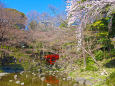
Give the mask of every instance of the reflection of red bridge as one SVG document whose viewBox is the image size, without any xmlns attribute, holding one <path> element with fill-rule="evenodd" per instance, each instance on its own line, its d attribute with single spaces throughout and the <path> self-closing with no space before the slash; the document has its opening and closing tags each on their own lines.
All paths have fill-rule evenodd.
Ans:
<svg viewBox="0 0 115 86">
<path fill-rule="evenodd" d="M 51 55 L 46 55 L 45 58 L 48 63 L 53 64 L 57 61 L 56 60 L 60 59 L 59 58 L 59 55 L 57 54 L 49 54 Z"/>
<path fill-rule="evenodd" d="M 58 84 L 59 82 L 59 80 L 54 76 L 46 76 L 45 82 L 51 84 Z"/>
</svg>

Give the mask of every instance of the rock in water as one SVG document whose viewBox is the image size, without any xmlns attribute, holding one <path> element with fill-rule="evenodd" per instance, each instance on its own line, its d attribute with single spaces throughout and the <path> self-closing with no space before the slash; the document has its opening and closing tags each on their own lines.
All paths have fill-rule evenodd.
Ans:
<svg viewBox="0 0 115 86">
<path fill-rule="evenodd" d="M 12 82 L 14 80 L 9 80 L 9 82 Z"/>
<path fill-rule="evenodd" d="M 52 85 L 47 83 L 47 86 L 51 86 Z"/>
<path fill-rule="evenodd" d="M 25 72 L 23 71 L 19 73 L 21 74 L 19 75 L 21 75 Z"/>
<path fill-rule="evenodd" d="M 20 84 L 20 81 L 16 81 L 16 84 Z"/>
<path fill-rule="evenodd" d="M 63 78 L 63 80 L 66 80 L 66 78 Z"/>
<path fill-rule="evenodd" d="M 45 79 L 45 77 L 43 77 L 42 76 L 41 81 L 44 81 Z"/>
<path fill-rule="evenodd" d="M 9 73 L 0 73 L 0 77 L 4 76 L 5 75 Z"/>
<path fill-rule="evenodd" d="M 24 85 L 24 82 L 22 82 L 21 85 Z"/>
<path fill-rule="evenodd" d="M 17 75 L 14 75 L 14 79 L 17 80 Z"/>
</svg>

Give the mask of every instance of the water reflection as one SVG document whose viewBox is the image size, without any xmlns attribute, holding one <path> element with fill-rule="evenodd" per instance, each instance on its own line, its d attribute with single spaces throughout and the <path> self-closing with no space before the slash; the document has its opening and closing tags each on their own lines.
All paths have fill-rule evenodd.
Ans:
<svg viewBox="0 0 115 86">
<path fill-rule="evenodd" d="M 54 76 L 46 74 L 45 76 L 39 77 L 39 74 L 33 75 L 31 72 L 27 73 L 29 72 L 25 72 L 21 74 L 19 73 L 12 73 L 2 77 L 0 80 L 0 86 L 21 86 L 22 82 L 24 85 L 22 86 L 74 86 L 72 85 L 76 83 L 75 82 L 71 80 L 63 80 L 60 75 L 59 77 L 56 73 L 56 76 Z M 17 79 L 14 79 L 15 74 L 17 77 Z M 20 83 L 17 83 L 18 82 Z"/>
<path fill-rule="evenodd" d="M 59 84 L 59 80 L 54 76 L 48 75 L 50 76 L 46 76 L 45 82 L 51 84 Z"/>
</svg>

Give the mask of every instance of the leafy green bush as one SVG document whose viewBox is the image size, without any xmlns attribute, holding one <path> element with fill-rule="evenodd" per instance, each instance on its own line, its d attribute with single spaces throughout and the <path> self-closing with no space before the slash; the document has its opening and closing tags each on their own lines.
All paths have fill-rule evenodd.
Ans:
<svg viewBox="0 0 115 86">
<path fill-rule="evenodd" d="M 28 46 L 30 47 L 28 48 L 33 49 L 33 46 L 31 45 Z"/>
<path fill-rule="evenodd" d="M 104 54 L 102 50 L 99 50 L 95 52 L 95 58 L 98 62 L 99 61 L 103 60 L 104 56 Z"/>
<path fill-rule="evenodd" d="M 111 58 L 112 57 L 115 57 L 115 49 L 112 49 L 110 53 Z"/>
<path fill-rule="evenodd" d="M 115 72 L 111 73 L 110 75 L 106 80 L 106 82 L 107 86 L 115 86 Z"/>
<path fill-rule="evenodd" d="M 91 65 L 87 65 L 86 68 L 86 70 L 91 71 L 97 71 L 99 69 L 95 66 Z"/>
<path fill-rule="evenodd" d="M 113 45 L 110 38 L 113 37 L 113 34 L 111 33 L 115 32 L 113 28 L 114 28 L 114 26 L 112 23 L 112 27 L 110 32 L 108 26 L 108 25 L 110 21 L 110 18 L 112 17 L 105 17 L 107 18 L 103 18 L 100 20 L 96 21 L 91 25 L 89 30 L 93 32 L 91 33 L 95 34 L 93 35 L 97 40 L 97 44 L 99 44 L 103 47 L 101 48 L 104 48 L 104 51 L 110 51 L 111 48 L 112 50 L 114 46 Z M 103 51 L 98 51 L 97 53 L 96 51 L 97 59 L 98 60 L 102 60 L 102 57 L 100 56 L 103 56 Z M 114 16 L 113 21 L 115 18 Z"/>
<path fill-rule="evenodd" d="M 95 64 L 95 63 L 91 57 L 87 57 L 86 61 L 87 65 L 86 66 L 86 70 L 91 71 L 97 71 L 98 69 Z"/>
</svg>

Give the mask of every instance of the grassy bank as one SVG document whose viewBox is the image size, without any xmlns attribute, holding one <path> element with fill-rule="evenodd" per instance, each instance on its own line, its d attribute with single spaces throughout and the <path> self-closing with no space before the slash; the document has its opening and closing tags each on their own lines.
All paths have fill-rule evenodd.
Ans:
<svg viewBox="0 0 115 86">
<path fill-rule="evenodd" d="M 109 77 L 110 77 L 112 73 L 115 73 L 115 65 L 114 61 L 115 63 L 115 58 L 114 57 L 110 59 L 105 59 L 102 61 L 98 62 L 99 64 L 100 66 L 101 64 L 101 68 L 97 70 L 93 71 L 85 69 L 84 68 L 83 66 L 82 66 L 77 69 L 73 71 L 70 71 L 68 75 L 69 76 L 74 78 L 75 79 L 78 77 L 82 77 L 92 82 L 93 84 L 93 86 L 113 86 L 115 86 L 110 84 L 108 85 L 108 83 L 113 83 L 114 85 L 115 80 L 114 82 L 115 78 L 115 77 L 112 77 L 110 81 Z"/>
</svg>

